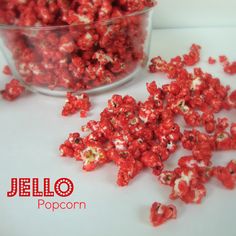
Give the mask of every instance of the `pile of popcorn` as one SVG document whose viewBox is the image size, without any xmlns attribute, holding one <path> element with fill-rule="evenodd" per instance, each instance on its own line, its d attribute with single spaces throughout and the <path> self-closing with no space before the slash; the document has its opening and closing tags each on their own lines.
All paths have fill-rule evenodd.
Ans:
<svg viewBox="0 0 236 236">
<path fill-rule="evenodd" d="M 207 194 L 206 183 L 215 177 L 226 189 L 234 189 L 236 185 L 236 160 L 232 160 L 224 166 L 214 166 L 213 161 L 213 153 L 219 151 L 236 150 L 236 122 L 230 123 L 227 117 L 215 118 L 220 111 L 225 112 L 236 108 L 236 91 L 230 91 L 230 87 L 222 85 L 219 79 L 208 73 L 203 72 L 200 68 L 195 68 L 190 73 L 185 67 L 196 65 L 200 59 L 200 46 L 193 44 L 188 54 L 172 58 L 169 62 L 164 60 L 159 56 L 152 59 L 149 69 L 151 73 L 165 73 L 171 82 L 158 87 L 155 81 L 146 85 L 149 96 L 145 101 L 137 101 L 130 96 L 113 95 L 109 101 L 106 108 L 101 112 L 99 121 L 89 121 L 81 130 L 87 134 L 82 136 L 77 132 L 69 134 L 68 138 L 60 147 L 61 155 L 74 158 L 82 162 L 84 171 L 91 171 L 105 164 L 113 162 L 118 167 L 117 182 L 118 186 L 125 186 L 146 168 L 150 168 L 160 183 L 171 188 L 169 199 L 174 200 L 179 199 L 187 204 L 200 204 Z M 155 201 L 151 207 L 150 220 L 154 226 L 158 226 L 166 221 L 177 217 L 177 208 L 173 205 L 164 205 Z M 188 156 L 179 156 L 177 167 L 171 170 L 165 168 L 165 163 L 180 148 L 190 151 Z M 185 123 L 184 127 L 175 121 L 181 116 Z"/>
<path fill-rule="evenodd" d="M 92 89 L 101 86 L 107 85 L 124 78 L 137 70 L 137 68 L 145 64 L 147 56 L 146 47 L 149 32 L 148 27 L 150 24 L 149 14 L 149 9 L 155 5 L 155 1 L 149 0 L 55 0 L 0 0 L 0 24 L 4 24 L 23 27 L 12 30 L 3 30 L 1 33 L 6 45 L 9 49 L 20 77 L 29 85 L 60 90 L 79 91 Z M 37 28 L 29 28 L 33 26 Z"/>
</svg>

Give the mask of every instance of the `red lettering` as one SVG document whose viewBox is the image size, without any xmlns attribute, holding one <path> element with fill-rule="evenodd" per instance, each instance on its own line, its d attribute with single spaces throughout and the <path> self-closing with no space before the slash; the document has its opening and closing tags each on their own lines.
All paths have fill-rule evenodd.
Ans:
<svg viewBox="0 0 236 236">
<path fill-rule="evenodd" d="M 44 178 L 44 196 L 46 197 L 50 197 L 54 196 L 54 192 L 50 191 L 50 179 L 48 178 Z"/>
<path fill-rule="evenodd" d="M 24 197 L 29 197 L 30 195 L 30 178 L 19 178 L 19 196 Z"/>
<path fill-rule="evenodd" d="M 33 178 L 33 196 L 35 197 L 39 197 L 43 196 L 43 192 L 41 191 L 39 191 L 39 182 L 38 178 Z"/>
<path fill-rule="evenodd" d="M 67 197 L 71 195 L 74 189 L 74 187 L 73 183 L 70 179 L 66 178 L 61 178 L 57 180 L 54 186 L 54 191 L 55 189 L 56 194 L 62 197 Z M 67 190 L 63 191 L 62 192 L 61 185 L 63 184 L 67 185 Z"/>
<path fill-rule="evenodd" d="M 39 183 L 39 178 L 12 178 L 11 181 L 11 187 L 10 191 L 7 192 L 7 196 L 10 197 L 15 197 L 17 194 L 21 197 L 30 197 L 31 195 L 34 197 L 52 197 L 56 194 L 61 197 L 67 197 L 71 195 L 73 193 L 74 189 L 74 185 L 72 181 L 70 179 L 66 178 L 61 178 L 56 181 L 54 185 L 54 192 L 50 187 L 50 178 L 44 178 L 43 185 L 43 190 L 40 190 Z M 31 182 L 32 179 L 32 184 Z"/>
<path fill-rule="evenodd" d="M 17 178 L 12 178 L 11 181 L 11 191 L 7 192 L 7 196 L 10 197 L 14 197 L 16 195 L 17 191 Z"/>
<path fill-rule="evenodd" d="M 38 202 L 38 209 L 40 209 L 40 207 L 44 205 L 45 201 L 43 199 L 39 199 Z"/>
</svg>

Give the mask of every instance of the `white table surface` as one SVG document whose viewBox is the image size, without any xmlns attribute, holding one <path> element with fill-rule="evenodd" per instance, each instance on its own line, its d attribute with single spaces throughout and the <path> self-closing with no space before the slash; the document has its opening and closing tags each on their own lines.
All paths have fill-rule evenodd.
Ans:
<svg viewBox="0 0 236 236">
<path fill-rule="evenodd" d="M 67 118 L 60 117 L 60 112 L 65 99 L 49 97 L 37 94 L 33 94 L 23 97 L 12 103 L 0 99 L 0 222 L 0 236 L 27 236 L 54 235 L 61 236 L 65 235 L 74 236 L 133 236 L 150 236 L 154 235 L 169 236 L 177 235 L 184 236 L 212 235 L 217 236 L 225 235 L 230 236 L 236 236 L 236 190 L 228 191 L 215 181 L 211 181 L 207 186 L 207 196 L 201 205 L 186 205 L 177 199 L 174 203 L 178 208 L 178 218 L 158 228 L 153 228 L 149 222 L 149 209 L 152 201 L 169 202 L 168 197 L 171 188 L 159 184 L 149 170 L 140 175 L 125 188 L 121 188 L 115 185 L 117 169 L 114 165 L 109 164 L 93 172 L 86 173 L 81 170 L 81 163 L 68 159 L 59 157 L 58 147 L 66 138 L 69 132 L 73 132 L 79 130 L 81 126 L 91 119 L 98 119 L 100 113 L 105 106 L 108 98 L 115 93 L 132 95 L 138 99 L 144 99 L 148 96 L 144 88 L 147 81 L 156 80 L 158 84 L 168 83 L 168 80 L 157 74 L 153 75 L 146 73 L 126 85 L 109 92 L 91 98 L 93 106 L 89 116 L 85 119 L 80 119 L 78 114 Z M 228 55 L 232 60 L 236 60 L 236 28 L 206 28 L 199 29 L 154 30 L 152 38 L 151 56 L 160 55 L 167 59 L 176 55 L 180 55 L 188 51 L 189 46 L 193 43 L 198 43 L 203 47 L 202 54 L 202 60 L 199 65 L 206 70 L 221 78 L 224 84 L 230 84 L 235 90 L 236 86 L 236 76 L 229 76 L 223 73 L 220 65 L 207 65 L 208 56 Z M 72 196 L 64 200 L 69 201 L 85 201 L 87 205 L 87 210 L 58 210 L 54 212 L 47 210 L 37 209 L 37 198 L 7 198 L 6 193 L 10 187 L 10 179 L 14 177 L 37 177 L 41 179 L 49 177 L 53 180 L 63 177 L 67 177 L 73 180 L 75 185 L 75 190 Z M 235 158 L 235 151 L 214 153 L 214 162 L 224 164 L 231 159 Z M 236 120 L 236 110 L 229 113 L 230 120 Z M 6 77 L 1 74 L 0 88 L 3 88 Z M 0 61 L 0 69 L 6 63 L 1 56 Z M 171 158 L 181 157 L 180 151 Z M 63 200 L 55 197 L 46 201 Z"/>
</svg>

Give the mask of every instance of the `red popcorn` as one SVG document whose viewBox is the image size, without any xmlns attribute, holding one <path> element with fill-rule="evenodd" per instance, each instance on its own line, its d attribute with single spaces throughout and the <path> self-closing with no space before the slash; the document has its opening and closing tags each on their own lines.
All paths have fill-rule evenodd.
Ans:
<svg viewBox="0 0 236 236">
<path fill-rule="evenodd" d="M 148 167 L 154 168 L 158 166 L 162 166 L 162 164 L 163 166 L 162 161 L 158 155 L 149 151 L 148 153 L 148 151 L 144 153 L 143 154 L 141 158 L 143 164 Z"/>
<path fill-rule="evenodd" d="M 217 119 L 216 128 L 217 132 L 222 132 L 224 131 L 229 127 L 228 118 L 224 117 L 225 118 L 219 118 Z"/>
<path fill-rule="evenodd" d="M 192 169 L 186 168 L 184 168 L 180 170 L 179 176 L 175 179 L 174 183 L 170 197 L 171 199 L 175 199 L 179 198 L 186 203 L 201 203 L 202 199 L 202 198 L 206 196 L 206 190 L 203 184 L 199 181 L 199 177 L 197 172 L 195 169 L 191 168 Z"/>
<path fill-rule="evenodd" d="M 201 203 L 202 199 L 206 194 L 206 190 L 203 184 L 209 181 L 212 175 L 210 170 L 209 162 L 204 160 L 198 160 L 193 156 L 186 156 L 180 158 L 178 162 L 178 167 L 173 171 L 164 171 L 159 175 L 159 180 L 162 184 L 172 186 L 172 192 L 170 195 L 170 199 L 176 200 L 175 199 L 179 198 L 186 203 Z"/>
<path fill-rule="evenodd" d="M 78 40 L 77 43 L 77 47 L 78 45 L 79 49 L 84 51 L 91 50 L 93 48 L 94 44 L 98 39 L 99 37 L 96 33 L 92 31 L 89 31 L 87 32 L 82 35 L 81 36 Z"/>
<path fill-rule="evenodd" d="M 183 147 L 188 150 L 192 150 L 194 148 L 195 144 L 197 141 L 197 131 L 193 130 L 194 131 L 189 131 L 185 130 L 184 132 L 181 140 L 182 144 Z"/>
<path fill-rule="evenodd" d="M 167 62 L 163 60 L 160 56 L 153 58 L 151 61 L 152 64 L 149 67 L 150 72 L 152 73 L 161 72 L 165 72 L 167 68 Z"/>
<path fill-rule="evenodd" d="M 192 154 L 196 160 L 201 161 L 205 161 L 209 163 L 212 156 L 213 148 L 211 144 L 211 140 L 207 141 L 205 141 L 197 143 L 193 148 L 192 150 Z"/>
<path fill-rule="evenodd" d="M 236 181 L 236 160 L 233 160 L 229 162 L 226 167 L 229 172 L 235 181 Z"/>
<path fill-rule="evenodd" d="M 108 0 L 104 0 L 106 1 L 102 1 L 101 6 L 99 10 L 98 15 L 99 20 L 105 20 L 110 18 L 113 11 L 113 9 L 112 2 Z"/>
<path fill-rule="evenodd" d="M 215 59 L 211 57 L 208 58 L 208 62 L 211 66 L 212 65 L 216 63 L 216 59 Z"/>
<path fill-rule="evenodd" d="M 188 111 L 185 115 L 184 113 L 184 118 L 187 125 L 188 123 L 188 125 L 193 127 L 195 126 L 199 126 L 201 122 L 200 120 L 200 116 L 197 112 L 193 111 Z"/>
<path fill-rule="evenodd" d="M 190 50 L 189 54 L 187 54 L 183 55 L 183 61 L 186 66 L 192 66 L 196 64 L 200 61 L 200 53 L 201 47 L 199 45 L 195 44 L 193 44 L 190 49 Z"/>
<path fill-rule="evenodd" d="M 9 101 L 13 101 L 19 97 L 24 93 L 25 89 L 18 80 L 14 79 L 13 79 L 7 84 L 6 84 L 5 88 L 2 92 L 1 90 L 1 94 L 3 98 L 4 99 Z"/>
<path fill-rule="evenodd" d="M 227 132 L 219 132 L 215 134 L 216 148 L 218 150 L 230 150 L 231 148 L 231 137 L 229 133 Z"/>
<path fill-rule="evenodd" d="M 104 150 L 100 147 L 95 145 L 91 146 L 93 145 L 86 147 L 79 155 L 79 159 L 83 161 L 83 169 L 87 171 L 91 171 L 95 169 L 98 166 L 103 164 L 108 161 L 107 160 L 105 156 Z"/>
<path fill-rule="evenodd" d="M 59 47 L 59 51 L 63 53 L 72 53 L 76 48 L 76 46 L 73 40 L 70 36 L 71 35 L 65 35 L 61 37 L 60 40 Z"/>
<path fill-rule="evenodd" d="M 144 166 L 148 167 L 153 168 L 153 174 L 155 175 L 159 175 L 163 169 L 164 168 L 163 161 L 160 156 L 154 153 L 150 152 L 147 151 L 142 154 L 141 161 L 142 162 Z"/>
<path fill-rule="evenodd" d="M 236 123 L 232 123 L 230 128 L 230 132 L 233 139 L 236 139 Z"/>
<path fill-rule="evenodd" d="M 220 166 L 214 167 L 212 172 L 214 177 L 216 177 L 224 186 L 225 187 L 229 189 L 234 189 L 236 184 L 236 161 L 234 160 L 229 162 L 226 167 L 222 167 Z"/>
<path fill-rule="evenodd" d="M 59 148 L 60 152 L 60 155 L 64 157 L 66 156 L 67 157 L 73 157 L 74 155 L 74 150 L 70 144 L 69 142 L 65 142 L 65 144 L 61 144 Z"/>
<path fill-rule="evenodd" d="M 211 169 L 211 162 L 210 162 L 207 160 L 198 160 L 193 156 L 184 156 L 180 158 L 178 162 L 178 166 L 181 168 L 190 168 L 194 169 L 197 173 L 199 182 L 204 184 L 210 180 L 212 176 Z"/>
<path fill-rule="evenodd" d="M 224 63 L 228 61 L 228 59 L 225 55 L 221 55 L 220 57 L 219 55 L 219 61 L 220 63 Z"/>
<path fill-rule="evenodd" d="M 158 177 L 158 181 L 159 180 L 161 184 L 171 186 L 173 186 L 175 181 L 177 177 L 176 173 L 173 171 L 171 171 L 163 170 Z"/>
<path fill-rule="evenodd" d="M 202 119 L 202 124 L 204 127 L 207 133 L 211 133 L 215 131 L 216 126 L 216 122 L 214 118 L 214 114 L 210 112 L 210 113 L 208 112 L 206 112 L 202 114 L 201 121 Z"/>
<path fill-rule="evenodd" d="M 171 204 L 170 205 L 166 205 L 156 202 L 154 202 L 151 207 L 150 212 L 150 220 L 153 226 L 157 227 L 158 226 L 159 226 L 167 221 L 171 219 L 176 219 L 177 215 L 177 210 L 175 206 Z"/>
<path fill-rule="evenodd" d="M 5 75 L 12 75 L 12 73 L 10 68 L 7 64 L 5 67 L 4 65 L 3 72 Z"/>
<path fill-rule="evenodd" d="M 67 98 L 65 106 L 63 108 L 62 112 L 62 116 L 67 116 L 72 115 L 80 111 L 80 115 L 82 118 L 87 116 L 87 112 L 90 110 L 91 104 L 89 100 L 89 99 L 88 95 L 84 93 L 78 96 L 71 95 L 73 94 L 71 93 L 67 93 Z"/>
<path fill-rule="evenodd" d="M 223 55 L 221 56 L 219 56 L 219 60 L 220 62 L 223 66 L 224 72 L 228 74 L 232 75 L 236 74 L 236 61 L 230 62 L 229 61 L 228 57 L 227 57 Z"/>
<path fill-rule="evenodd" d="M 236 108 L 236 90 L 232 92 L 229 97 L 228 102 L 230 107 L 232 107 Z"/>
<path fill-rule="evenodd" d="M 196 167 L 199 168 L 204 168 L 208 167 L 208 163 L 204 160 L 198 161 L 192 156 L 183 156 L 185 157 L 181 157 L 178 161 L 178 165 L 181 167 L 196 168 Z"/>
<path fill-rule="evenodd" d="M 229 63 L 229 62 L 224 65 L 224 72 L 228 73 L 228 74 L 232 75 L 236 74 L 236 61 L 235 61 L 231 63 Z"/>
<path fill-rule="evenodd" d="M 140 172 L 143 168 L 143 166 L 142 162 L 138 161 L 135 160 L 131 158 L 127 158 L 127 160 L 121 164 L 118 172 L 117 179 L 117 184 L 120 186 L 126 186 L 128 185 L 130 180 L 133 179 L 136 175 L 140 173 Z"/>
<path fill-rule="evenodd" d="M 85 147 L 82 138 L 81 138 L 79 133 L 71 133 L 68 138 L 59 148 L 61 156 L 66 157 L 74 157 L 72 156 L 76 155 L 75 150 L 79 149 L 80 150 L 84 149 Z"/>
</svg>

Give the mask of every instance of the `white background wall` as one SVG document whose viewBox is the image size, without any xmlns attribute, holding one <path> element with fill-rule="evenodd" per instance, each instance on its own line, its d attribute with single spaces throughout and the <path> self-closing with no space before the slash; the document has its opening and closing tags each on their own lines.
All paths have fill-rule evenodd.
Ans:
<svg viewBox="0 0 236 236">
<path fill-rule="evenodd" d="M 154 17 L 154 26 L 159 28 L 170 27 L 203 27 L 212 26 L 236 26 L 236 0 L 158 0 L 158 5 L 155 10 Z"/>
</svg>

